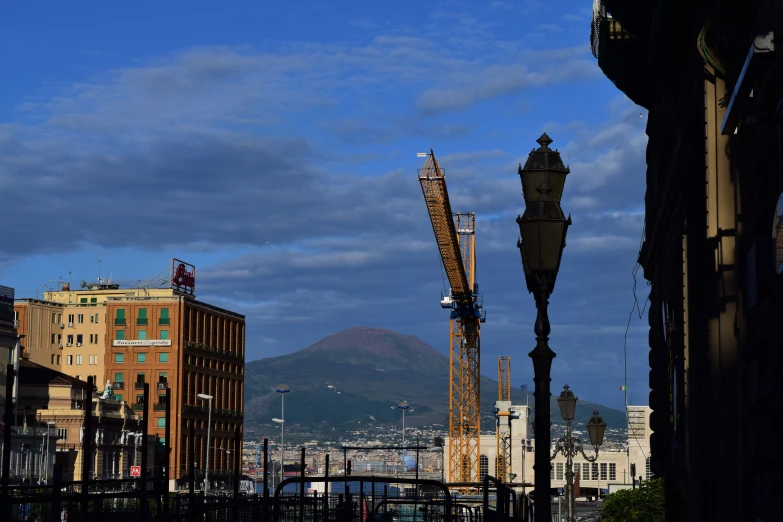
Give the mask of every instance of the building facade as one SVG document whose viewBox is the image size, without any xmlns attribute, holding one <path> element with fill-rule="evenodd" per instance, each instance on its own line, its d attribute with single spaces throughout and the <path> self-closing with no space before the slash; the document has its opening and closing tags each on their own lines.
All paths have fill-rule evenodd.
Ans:
<svg viewBox="0 0 783 522">
<path fill-rule="evenodd" d="M 770 427 L 777 421 L 783 396 L 783 352 L 780 347 L 783 330 L 783 236 L 780 232 L 783 221 L 783 56 L 778 35 L 783 34 L 783 3 L 777 0 L 722 1 L 600 0 L 594 2 L 592 49 L 603 72 L 630 99 L 648 110 L 645 212 L 645 238 L 638 257 L 650 286 L 649 306 L 651 463 L 653 473 L 665 479 L 667 498 L 667 520 L 772 520 L 780 518 L 777 497 L 783 481 L 761 448 L 769 446 Z"/>
<path fill-rule="evenodd" d="M 218 480 L 233 469 L 231 456 L 241 449 L 244 390 L 245 316 L 197 300 L 191 291 L 182 291 L 177 288 L 124 288 L 101 279 L 96 284 L 82 283 L 79 289 L 72 289 L 67 283 L 58 291 L 44 292 L 44 300 L 26 299 L 16 300 L 15 311 L 24 339 L 24 353 L 33 361 L 79 379 L 92 379 L 101 390 L 106 382 L 111 385 L 116 399 L 138 412 L 143 410 L 144 383 L 149 386 L 148 433 L 157 439 L 156 464 L 163 464 L 163 449 L 166 433 L 166 391 L 170 394 L 170 480 L 181 480 L 188 476 L 191 462 L 199 473 L 206 468 L 207 438 L 210 439 L 209 463 L 210 477 Z M 189 453 L 190 432 L 193 428 L 194 453 Z M 198 398 L 199 394 L 212 397 L 211 401 Z"/>
<path fill-rule="evenodd" d="M 588 462 L 581 454 L 572 459 L 582 497 L 595 497 L 607 493 L 612 485 L 633 485 L 631 470 L 636 471 L 635 480 L 646 480 L 653 477 L 650 467 L 650 452 L 649 437 L 651 433 L 649 422 L 651 409 L 646 406 L 628 406 L 628 443 L 618 444 L 605 443 L 600 449 L 597 462 Z M 530 422 L 532 418 L 531 408 L 524 406 L 512 406 L 512 410 L 518 413 L 519 419 L 511 421 L 511 464 L 512 482 L 527 485 L 534 488 L 534 455 L 536 448 L 535 439 L 529 438 L 533 431 Z M 496 439 L 494 435 L 482 435 L 480 443 L 480 481 L 486 475 L 497 476 L 496 455 Z M 558 453 L 551 461 L 550 476 L 552 488 L 564 488 L 566 484 L 566 457 Z M 589 443 L 589 435 L 586 430 L 573 425 L 573 435 L 583 441 L 585 453 L 590 457 L 595 454 Z M 448 449 L 449 441 L 446 437 L 444 457 L 447 470 L 449 455 Z M 553 447 L 549 446 L 545 450 L 551 455 Z"/>
</svg>

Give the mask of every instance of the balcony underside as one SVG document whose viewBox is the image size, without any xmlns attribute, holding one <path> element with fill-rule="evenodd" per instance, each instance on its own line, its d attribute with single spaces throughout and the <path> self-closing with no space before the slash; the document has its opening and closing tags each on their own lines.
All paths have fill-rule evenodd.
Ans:
<svg viewBox="0 0 783 522">
<path fill-rule="evenodd" d="M 654 82 L 648 59 L 646 42 L 627 32 L 616 19 L 604 19 L 600 25 L 600 30 L 598 52 L 598 65 L 607 77 L 630 99 L 636 104 L 649 109 L 652 103 Z"/>
</svg>

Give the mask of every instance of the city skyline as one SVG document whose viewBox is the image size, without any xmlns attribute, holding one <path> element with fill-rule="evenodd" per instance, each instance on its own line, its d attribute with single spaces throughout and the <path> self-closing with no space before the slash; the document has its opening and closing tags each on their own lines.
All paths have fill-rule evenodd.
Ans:
<svg viewBox="0 0 783 522">
<path fill-rule="evenodd" d="M 6 161 L 2 178 L 9 212 L 20 217 L 9 231 L 0 258 L 0 283 L 16 288 L 16 297 L 33 297 L 60 279 L 95 281 L 99 273 L 128 288 L 165 270 L 174 256 L 197 266 L 196 296 L 247 315 L 247 361 L 299 351 L 324 337 L 354 326 L 385 328 L 414 336 L 446 353 L 449 319 L 438 303 L 444 287 L 438 252 L 416 177 L 422 162 L 415 154 L 434 148 L 446 173 L 454 210 L 477 212 L 478 279 L 488 317 L 482 332 L 483 374 L 494 378 L 496 356 L 511 355 L 513 384 L 534 388 L 528 352 L 534 345 L 534 305 L 524 286 L 515 219 L 524 208 L 517 169 L 545 130 L 570 168 L 562 208 L 574 218 L 552 302 L 553 390 L 568 382 L 584 400 L 623 408 L 623 343 L 634 298 L 632 273 L 642 233 L 647 112 L 627 100 L 601 72 L 589 50 L 591 6 L 583 2 L 492 2 L 480 7 L 464 2 L 440 2 L 424 8 L 407 0 L 388 7 L 339 0 L 328 7 L 299 1 L 300 10 L 241 2 L 232 9 L 205 9 L 206 3 L 171 2 L 163 6 L 110 7 L 51 6 L 44 14 L 22 5 L 6 21 L 5 35 L 18 51 L 0 60 L 16 79 L 0 86 L 7 103 L 0 110 L 0 148 Z M 627 338 L 630 403 L 647 403 L 647 319 L 632 315 Z M 636 296 L 642 308 L 648 287 L 637 273 Z"/>
</svg>

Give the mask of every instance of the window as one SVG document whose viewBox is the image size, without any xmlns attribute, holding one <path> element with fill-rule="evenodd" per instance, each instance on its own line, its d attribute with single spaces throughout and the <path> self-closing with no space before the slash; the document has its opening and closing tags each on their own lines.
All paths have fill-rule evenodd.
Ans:
<svg viewBox="0 0 783 522">
<path fill-rule="evenodd" d="M 115 356 L 115 363 L 124 363 L 124 354 L 120 353 L 116 353 Z"/>
<path fill-rule="evenodd" d="M 117 401 L 123 401 L 123 397 L 122 394 L 115 394 L 115 397 Z"/>
<path fill-rule="evenodd" d="M 160 353 L 159 356 L 159 362 L 163 363 L 167 363 L 168 361 L 168 353 Z"/>
<path fill-rule="evenodd" d="M 145 363 L 146 361 L 146 353 L 138 353 L 137 356 L 137 362 L 140 363 Z"/>
<path fill-rule="evenodd" d="M 554 480 L 555 476 L 554 471 L 554 464 L 550 464 L 550 480 Z"/>
<path fill-rule="evenodd" d="M 51 342 L 52 344 L 56 344 L 57 342 L 57 334 L 52 334 L 51 337 Z"/>
<path fill-rule="evenodd" d="M 72 326 L 74 322 L 74 316 L 73 314 L 69 314 L 67 318 L 70 327 L 71 326 Z"/>
<path fill-rule="evenodd" d="M 600 480 L 605 481 L 606 481 L 608 477 L 607 472 L 607 463 L 600 463 Z"/>
<path fill-rule="evenodd" d="M 123 382 L 123 373 L 119 372 L 118 372 L 114 374 L 114 381 L 115 383 L 119 383 Z"/>
<path fill-rule="evenodd" d="M 79 379 L 80 381 L 81 377 L 80 375 L 76 375 L 75 377 L 78 381 Z"/>
<path fill-rule="evenodd" d="M 167 372 L 160 372 L 159 375 L 159 381 L 157 382 L 166 383 L 167 381 Z"/>
<path fill-rule="evenodd" d="M 51 356 L 51 364 L 55 364 L 55 356 L 53 353 Z"/>
<path fill-rule="evenodd" d="M 76 339 L 77 345 L 79 345 L 83 344 L 83 334 L 77 334 Z"/>
<path fill-rule="evenodd" d="M 142 383 L 142 385 L 145 381 L 145 373 L 141 372 L 139 372 L 136 377 L 137 377 L 136 382 L 138 383 Z"/>
<path fill-rule="evenodd" d="M 597 463 L 592 463 L 592 480 L 598 480 L 599 478 L 599 467 Z"/>
<path fill-rule="evenodd" d="M 563 480 L 564 476 L 564 463 L 560 462 L 556 462 L 556 480 Z"/>
<path fill-rule="evenodd" d="M 161 405 L 165 405 L 166 403 L 166 395 L 163 395 L 159 394 L 158 397 L 158 404 Z"/>
<path fill-rule="evenodd" d="M 97 365 L 97 355 L 89 355 L 89 364 L 92 365 Z"/>
<path fill-rule="evenodd" d="M 82 365 L 82 355 L 76 355 L 76 364 L 78 365 Z"/>
<path fill-rule="evenodd" d="M 480 459 L 480 481 L 483 481 L 485 476 L 487 476 L 489 467 L 489 461 L 487 456 L 481 454 Z"/>
<path fill-rule="evenodd" d="M 137 325 L 140 325 L 145 326 L 148 324 L 147 313 L 147 309 L 145 308 L 139 308 L 138 311 Z"/>
<path fill-rule="evenodd" d="M 90 314 L 90 323 L 94 324 L 96 322 L 95 319 L 95 314 Z"/>
<path fill-rule="evenodd" d="M 167 330 L 160 330 L 159 337 L 162 340 L 168 340 L 169 338 L 169 331 Z"/>
<path fill-rule="evenodd" d="M 645 468 L 645 472 L 646 480 L 650 480 L 653 476 L 651 469 L 651 464 L 650 457 L 646 457 Z"/>
<path fill-rule="evenodd" d="M 165 417 L 161 417 L 157 418 L 157 427 L 161 428 L 165 428 L 166 426 L 166 421 Z"/>
<path fill-rule="evenodd" d="M 582 466 L 582 472 L 581 479 L 584 480 L 589 480 L 590 478 L 590 464 L 588 463 L 583 463 Z"/>
<path fill-rule="evenodd" d="M 87 298 L 85 297 L 81 298 L 80 299 L 80 303 L 85 304 L 83 303 L 87 303 Z"/>
<path fill-rule="evenodd" d="M 144 395 L 138 395 L 137 393 L 136 398 L 136 404 L 144 404 Z"/>
<path fill-rule="evenodd" d="M 160 311 L 159 325 L 170 325 L 169 310 L 168 308 L 162 308 Z"/>
<path fill-rule="evenodd" d="M 616 464 L 614 463 L 609 463 L 609 480 L 611 481 L 615 481 L 617 477 L 616 470 Z"/>
<path fill-rule="evenodd" d="M 62 356 L 58 355 L 57 356 L 56 364 L 59 365 L 61 364 L 61 357 Z"/>
<path fill-rule="evenodd" d="M 71 355 L 67 355 L 66 358 L 66 364 L 68 365 L 72 365 L 73 363 L 73 356 Z"/>
<path fill-rule="evenodd" d="M 57 316 L 56 312 L 52 312 L 52 323 L 55 324 L 59 321 L 57 321 Z"/>
<path fill-rule="evenodd" d="M 77 318 L 78 320 L 78 324 L 83 324 L 84 322 L 84 314 L 78 314 Z"/>
<path fill-rule="evenodd" d="M 147 338 L 147 334 L 146 330 L 139 330 L 137 336 L 138 340 L 146 340 Z"/>
<path fill-rule="evenodd" d="M 90 298 L 91 307 L 92 306 L 97 306 L 97 298 L 93 297 L 94 298 Z"/>
<path fill-rule="evenodd" d="M 74 339 L 74 337 L 72 334 L 68 334 L 66 340 L 67 338 L 67 342 L 69 345 L 73 343 Z"/>
<path fill-rule="evenodd" d="M 57 439 L 64 440 L 68 439 L 67 438 L 67 428 L 57 428 Z"/>
<path fill-rule="evenodd" d="M 125 331 L 123 330 L 117 330 L 116 333 L 116 340 L 124 340 L 125 338 Z"/>
<path fill-rule="evenodd" d="M 116 309 L 115 325 L 119 326 L 123 326 L 126 324 L 125 321 L 125 310 L 123 309 Z"/>
</svg>

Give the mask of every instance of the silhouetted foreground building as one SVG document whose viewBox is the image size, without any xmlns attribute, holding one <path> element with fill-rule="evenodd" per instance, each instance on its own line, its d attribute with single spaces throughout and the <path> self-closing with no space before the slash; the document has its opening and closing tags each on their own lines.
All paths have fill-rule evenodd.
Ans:
<svg viewBox="0 0 783 522">
<path fill-rule="evenodd" d="M 783 2 L 771 0 L 720 1 L 600 0 L 594 3 L 593 51 L 603 72 L 633 101 L 649 110 L 647 160 L 646 235 L 640 255 L 645 277 L 651 284 L 649 316 L 652 472 L 666 478 L 669 502 L 667 520 L 771 520 L 778 519 L 781 476 L 767 454 L 783 400 L 783 349 L 783 281 L 781 261 L 783 250 L 776 208 L 783 186 L 783 117 L 783 46 L 776 36 L 783 33 Z"/>
</svg>

